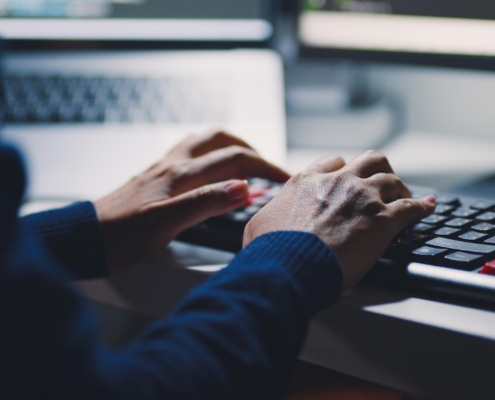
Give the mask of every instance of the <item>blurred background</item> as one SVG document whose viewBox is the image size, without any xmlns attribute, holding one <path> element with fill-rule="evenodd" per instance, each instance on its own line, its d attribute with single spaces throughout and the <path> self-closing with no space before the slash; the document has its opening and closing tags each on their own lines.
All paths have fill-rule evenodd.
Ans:
<svg viewBox="0 0 495 400">
<path fill-rule="evenodd" d="M 297 173 L 319 157 L 335 153 L 349 160 L 370 147 L 387 154 L 397 174 L 409 184 L 495 199 L 495 39 L 495 8 L 492 1 L 361 0 L 0 0 L 1 97 L 2 136 L 21 147 L 29 162 L 30 188 L 23 213 L 104 195 L 152 163 L 186 135 L 212 129 L 226 129 L 253 144 L 263 156 Z M 317 339 L 312 356 L 327 366 L 329 360 L 348 363 L 350 373 L 410 393 L 448 394 L 449 398 L 473 398 L 473 389 L 492 391 L 489 379 L 485 379 L 490 354 L 485 337 L 474 343 L 477 326 L 492 332 L 487 314 L 468 315 L 452 308 L 431 308 L 431 302 L 397 309 L 388 326 L 365 313 L 348 324 L 348 310 L 364 308 L 359 301 L 342 312 L 346 328 L 332 338 L 323 323 L 324 336 Z M 163 299 L 164 294 L 185 295 L 191 284 L 175 285 L 179 268 L 167 270 L 157 262 L 138 276 L 131 275 L 85 286 L 87 296 L 100 303 L 115 341 L 125 342 L 152 318 L 168 313 L 173 301 Z M 404 395 L 325 371 L 299 363 L 292 398 L 329 398 L 325 387 L 334 385 L 334 398 L 405 399 Z M 225 264 L 231 257 L 174 245 L 168 254 L 182 268 Z M 419 319 L 403 326 L 398 321 L 413 310 L 434 320 L 451 317 L 458 325 L 433 325 L 442 329 L 426 330 L 431 321 Z M 445 352 L 443 363 L 429 365 L 433 349 Z M 128 311 L 144 311 L 137 323 L 123 314 Z M 335 343 L 336 357 L 328 357 L 322 349 Z M 362 337 L 363 345 L 356 344 L 355 332 L 376 332 Z M 397 304 L 397 297 L 384 301 L 379 295 L 373 302 Z M 451 328 L 469 338 L 462 344 Z M 415 347 L 402 340 L 408 334 Z M 472 362 L 483 354 L 485 362 Z M 314 397 L 305 394 L 316 389 Z"/>
<path fill-rule="evenodd" d="M 0 30 L 10 54 L 95 51 L 105 52 L 122 51 L 269 49 L 280 55 L 284 63 L 288 158 L 292 170 L 301 169 L 312 159 L 328 152 L 343 154 L 347 159 L 368 148 L 380 149 L 390 157 L 398 173 L 409 183 L 442 189 L 477 190 L 486 195 L 491 192 L 491 176 L 495 169 L 491 151 L 495 137 L 495 116 L 492 99 L 495 86 L 495 9 L 487 0 L 436 2 L 416 0 L 199 0 L 0 0 Z M 47 123 L 37 117 L 24 117 L 7 113 L 7 125 Z M 471 184 L 480 181 L 484 182 L 474 188 Z"/>
</svg>

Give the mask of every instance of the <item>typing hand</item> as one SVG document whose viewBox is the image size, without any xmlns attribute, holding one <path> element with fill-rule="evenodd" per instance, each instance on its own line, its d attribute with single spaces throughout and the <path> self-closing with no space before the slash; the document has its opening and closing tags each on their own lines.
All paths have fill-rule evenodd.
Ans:
<svg viewBox="0 0 495 400">
<path fill-rule="evenodd" d="M 431 214 L 434 210 L 435 197 L 431 195 L 423 199 L 411 199 L 411 194 L 404 184 L 394 173 L 387 159 L 379 153 L 369 151 L 353 160 L 347 166 L 341 158 L 330 157 L 322 159 L 291 179 L 277 196 L 250 221 L 246 228 L 244 236 L 244 246 L 255 238 L 266 233 L 281 230 L 291 230 L 311 232 L 319 236 L 336 254 L 342 265 L 345 290 L 356 284 L 378 260 L 395 235 L 409 225 Z"/>
<path fill-rule="evenodd" d="M 136 263 L 163 248 L 181 232 L 209 218 L 229 212 L 245 204 L 248 197 L 248 185 L 245 181 L 234 178 L 244 175 L 263 178 L 278 182 L 284 182 L 291 178 L 289 174 L 263 159 L 247 144 L 239 138 L 220 132 L 204 135 L 192 136 L 181 143 L 169 152 L 163 159 L 110 195 L 95 202 L 96 209 L 101 228 L 107 260 L 111 271 L 116 271 Z"/>
</svg>

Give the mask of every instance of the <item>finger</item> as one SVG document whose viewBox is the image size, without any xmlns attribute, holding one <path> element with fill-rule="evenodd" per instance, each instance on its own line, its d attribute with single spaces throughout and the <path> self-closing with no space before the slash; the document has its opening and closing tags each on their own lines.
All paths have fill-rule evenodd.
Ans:
<svg viewBox="0 0 495 400">
<path fill-rule="evenodd" d="M 433 213 L 436 201 L 434 196 L 428 196 L 422 199 L 400 199 L 387 205 L 391 217 L 395 225 L 394 227 L 396 232 L 399 232 L 408 226 L 417 222 Z"/>
<path fill-rule="evenodd" d="M 377 189 L 383 202 L 387 204 L 402 198 L 411 198 L 411 193 L 407 187 L 400 178 L 393 174 L 378 173 L 365 180 Z"/>
<path fill-rule="evenodd" d="M 204 134 L 191 136 L 170 151 L 166 157 L 175 161 L 199 157 L 215 150 L 231 146 L 238 146 L 253 150 L 253 148 L 243 140 L 235 136 L 219 130 L 215 130 Z"/>
<path fill-rule="evenodd" d="M 387 159 L 383 154 L 370 150 L 351 161 L 347 166 L 350 170 L 360 177 L 363 178 L 368 178 L 375 174 L 380 173 L 389 173 L 393 174 L 394 172 Z"/>
<path fill-rule="evenodd" d="M 330 157 L 325 157 L 321 159 L 310 165 L 306 170 L 318 173 L 328 173 L 335 172 L 343 168 L 346 164 L 342 157 L 334 156 L 328 156 Z"/>
<path fill-rule="evenodd" d="M 154 207 L 163 207 L 165 213 L 164 217 L 168 222 L 172 221 L 171 226 L 175 226 L 177 230 L 176 234 L 188 228 L 198 224 L 209 218 L 227 213 L 245 204 L 249 195 L 249 186 L 246 181 L 232 180 L 224 182 L 208 185 L 189 191 L 164 202 L 158 204 Z"/>
<path fill-rule="evenodd" d="M 227 148 L 216 150 L 198 158 L 192 160 L 186 164 L 181 166 L 183 178 L 177 188 L 178 192 L 184 192 L 201 186 L 234 178 L 240 175 L 263 178 L 276 182 L 285 182 L 290 178 L 290 174 L 260 157 L 256 152 L 242 147 L 232 146 Z"/>
</svg>

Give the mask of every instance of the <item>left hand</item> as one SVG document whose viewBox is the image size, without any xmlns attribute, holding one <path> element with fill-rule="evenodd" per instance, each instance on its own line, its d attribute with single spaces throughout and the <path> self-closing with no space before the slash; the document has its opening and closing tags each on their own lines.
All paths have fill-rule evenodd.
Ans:
<svg viewBox="0 0 495 400">
<path fill-rule="evenodd" d="M 95 206 L 101 227 L 105 251 L 110 271 L 114 272 L 137 263 L 163 248 L 181 232 L 211 217 L 221 215 L 242 206 L 248 198 L 248 185 L 244 180 L 234 179 L 240 176 L 262 177 L 277 182 L 285 182 L 291 177 L 288 173 L 261 158 L 258 153 L 242 140 L 222 132 L 216 132 L 203 135 L 195 135 L 188 138 L 173 149 L 160 161 L 113 193 L 95 202 Z"/>
</svg>

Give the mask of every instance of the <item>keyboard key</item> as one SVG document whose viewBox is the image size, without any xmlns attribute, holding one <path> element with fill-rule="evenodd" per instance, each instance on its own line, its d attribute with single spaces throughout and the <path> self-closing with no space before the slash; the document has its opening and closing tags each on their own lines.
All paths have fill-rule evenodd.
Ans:
<svg viewBox="0 0 495 400">
<path fill-rule="evenodd" d="M 132 78 L 120 79 L 99 77 L 87 78 L 80 77 L 28 76 L 5 76 L 5 88 L 8 111 L 6 121 L 11 124 L 26 123 L 77 123 L 90 122 L 94 123 L 113 122 L 208 122 L 224 123 L 230 120 L 230 107 L 228 103 L 230 84 L 225 78 L 210 79 L 189 77 L 185 78 L 155 79 L 151 80 Z M 61 107 L 70 107 L 77 110 L 77 118 L 73 118 L 65 113 L 61 112 Z M 108 113 L 107 109 L 112 107 L 119 109 L 122 114 Z M 208 99 L 207 103 L 198 101 L 198 99 Z"/>
<path fill-rule="evenodd" d="M 474 216 L 480 213 L 480 211 L 467 207 L 461 207 L 450 214 L 453 216 L 463 218 L 469 218 Z"/>
<path fill-rule="evenodd" d="M 495 207 L 495 203 L 493 202 L 478 200 L 470 206 L 472 208 L 484 211 L 488 210 L 494 207 Z"/>
<path fill-rule="evenodd" d="M 484 241 L 484 243 L 491 244 L 495 244 L 495 236 L 492 237 Z"/>
<path fill-rule="evenodd" d="M 457 251 L 468 252 L 481 254 L 489 256 L 495 255 L 495 246 L 482 244 L 473 243 L 465 242 L 443 238 L 436 238 L 427 242 L 426 245 L 431 246 L 443 248 Z"/>
<path fill-rule="evenodd" d="M 418 245 L 418 244 L 411 240 L 403 238 L 402 238 L 397 241 L 396 245 L 402 252 L 407 254 L 418 248 Z M 419 245 L 423 245 L 421 244 L 423 243 L 419 244 Z"/>
<path fill-rule="evenodd" d="M 444 227 L 440 229 L 439 229 L 434 232 L 434 234 L 438 236 L 449 237 L 461 232 L 461 229 L 452 228 L 448 227 Z"/>
<path fill-rule="evenodd" d="M 466 233 L 459 236 L 459 238 L 464 240 L 471 241 L 479 241 L 489 235 L 478 232 L 470 231 Z"/>
<path fill-rule="evenodd" d="M 438 204 L 457 205 L 457 206 L 460 205 L 460 201 L 458 197 L 453 195 L 440 195 L 436 197 L 436 203 Z"/>
<path fill-rule="evenodd" d="M 488 223 L 480 223 L 482 224 L 478 224 L 471 227 L 473 229 L 482 232 L 489 233 L 495 230 L 495 225 Z"/>
<path fill-rule="evenodd" d="M 259 212 L 261 208 L 256 206 L 252 206 L 245 208 L 243 211 L 247 214 L 251 216 L 253 216 L 258 212 Z"/>
<path fill-rule="evenodd" d="M 473 270 L 478 268 L 483 265 L 484 261 L 484 257 L 479 255 L 474 254 L 470 254 L 462 252 L 456 252 L 445 256 L 442 265 L 465 270 Z"/>
<path fill-rule="evenodd" d="M 469 226 L 473 221 L 474 220 L 469 219 L 459 218 L 455 218 L 455 219 L 448 221 L 444 224 L 451 227 L 460 228 Z"/>
<path fill-rule="evenodd" d="M 491 261 L 486 263 L 483 267 L 480 272 L 482 274 L 491 275 L 495 276 L 495 260 L 493 260 Z"/>
<path fill-rule="evenodd" d="M 429 233 L 436 229 L 437 228 L 436 226 L 423 223 L 419 223 L 419 224 L 414 225 L 411 229 L 412 232 L 421 233 Z"/>
<path fill-rule="evenodd" d="M 425 246 L 415 250 L 412 252 L 414 261 L 419 262 L 431 263 L 436 261 L 449 251 L 445 249 L 434 248 Z"/>
<path fill-rule="evenodd" d="M 414 232 L 411 232 L 398 239 L 400 240 L 396 243 L 400 243 L 401 239 L 403 241 L 407 241 L 412 243 L 415 244 L 415 247 L 424 243 L 428 240 L 431 239 L 431 235 L 427 234 L 423 234 Z"/>
<path fill-rule="evenodd" d="M 237 222 L 247 223 L 251 218 L 252 217 L 248 214 L 242 211 L 236 211 L 228 214 L 226 216 L 227 219 Z"/>
<path fill-rule="evenodd" d="M 435 225 L 440 223 L 448 219 L 448 217 L 440 215 L 435 215 L 436 214 L 432 215 L 428 216 L 430 217 L 425 218 L 420 222 L 428 224 L 433 224 Z"/>
<path fill-rule="evenodd" d="M 456 208 L 454 206 L 442 204 L 438 204 L 435 209 L 434 213 L 440 215 L 447 215 Z"/>
<path fill-rule="evenodd" d="M 482 214 L 481 214 L 476 217 L 476 219 L 482 221 L 491 222 L 495 221 L 495 212 L 486 212 Z"/>
<path fill-rule="evenodd" d="M 395 244 L 391 244 L 385 251 L 381 258 L 385 259 L 392 260 L 402 259 L 406 257 L 408 253 L 404 251 L 403 250 L 399 245 Z"/>
</svg>

